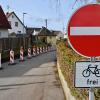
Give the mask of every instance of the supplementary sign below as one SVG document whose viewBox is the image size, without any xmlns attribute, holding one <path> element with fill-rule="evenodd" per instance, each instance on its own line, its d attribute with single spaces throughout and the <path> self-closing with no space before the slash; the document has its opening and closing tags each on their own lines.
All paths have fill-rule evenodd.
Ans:
<svg viewBox="0 0 100 100">
<path fill-rule="evenodd" d="M 100 62 L 91 62 L 87 61 L 85 62 L 76 62 L 75 69 L 75 87 L 80 87 L 80 88 L 84 87 L 88 87 L 86 88 L 91 87 L 100 87 Z"/>
</svg>

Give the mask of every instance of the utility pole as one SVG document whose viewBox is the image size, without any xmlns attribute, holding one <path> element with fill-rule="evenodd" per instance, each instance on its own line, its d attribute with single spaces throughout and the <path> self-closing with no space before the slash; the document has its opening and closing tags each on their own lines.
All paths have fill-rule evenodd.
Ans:
<svg viewBox="0 0 100 100">
<path fill-rule="evenodd" d="M 46 27 L 47 29 L 48 27 L 48 19 L 45 19 Z"/>
<path fill-rule="evenodd" d="M 7 6 L 8 14 L 9 12 L 10 6 L 8 4 Z"/>
</svg>

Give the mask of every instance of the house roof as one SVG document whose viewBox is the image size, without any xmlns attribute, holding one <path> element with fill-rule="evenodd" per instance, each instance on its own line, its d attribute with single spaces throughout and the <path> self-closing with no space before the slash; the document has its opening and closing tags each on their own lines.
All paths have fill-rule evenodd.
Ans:
<svg viewBox="0 0 100 100">
<path fill-rule="evenodd" d="M 25 30 L 27 30 L 27 34 L 29 35 L 34 33 L 34 31 L 38 32 L 38 33 L 34 35 L 43 36 L 56 36 L 60 33 L 62 33 L 60 31 L 50 30 L 44 27 L 40 28 L 35 28 L 37 27 L 33 28 L 35 27 L 29 27 Z"/>
<path fill-rule="evenodd" d="M 7 11 L 6 16 L 8 19 L 9 17 L 13 12 L 9 13 L 8 13 Z"/>
<path fill-rule="evenodd" d="M 59 33 L 59 31 L 57 31 L 51 30 L 51 31 L 54 35 L 58 35 Z"/>
<path fill-rule="evenodd" d="M 25 28 L 26 28 L 24 24 L 23 23 L 15 13 L 16 12 L 12 12 L 8 13 L 7 11 L 6 16 L 8 19 L 13 13 L 15 15 L 20 22 L 24 27 Z"/>
<path fill-rule="evenodd" d="M 33 34 L 34 31 L 38 31 L 38 32 L 42 29 L 40 28 L 29 27 L 26 29 L 28 35 L 29 34 Z"/>
<path fill-rule="evenodd" d="M 11 27 L 5 15 L 1 6 L 0 7 L 0 29 L 11 29 Z"/>
<path fill-rule="evenodd" d="M 38 34 L 38 36 L 55 36 L 57 35 L 53 33 L 55 32 L 53 32 L 48 29 L 44 27 L 42 27 L 42 28 Z"/>
</svg>

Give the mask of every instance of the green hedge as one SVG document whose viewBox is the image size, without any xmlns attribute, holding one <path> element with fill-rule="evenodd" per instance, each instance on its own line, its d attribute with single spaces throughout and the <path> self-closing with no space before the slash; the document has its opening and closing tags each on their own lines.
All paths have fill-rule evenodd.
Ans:
<svg viewBox="0 0 100 100">
<path fill-rule="evenodd" d="M 2 51 L 2 56 L 1 54 L 2 58 L 2 62 L 5 62 L 9 60 L 10 54 L 9 56 L 10 50 L 6 50 L 8 51 Z M 18 48 L 17 48 L 15 49 L 14 50 L 15 58 L 18 58 L 20 53 L 20 52 Z"/>
<path fill-rule="evenodd" d="M 33 45 L 39 46 L 39 47 L 48 45 L 40 40 L 36 40 L 38 41 L 33 41 Z"/>
<path fill-rule="evenodd" d="M 62 72 L 65 78 L 68 83 L 69 88 L 70 88 L 72 95 L 76 97 L 77 100 L 83 100 L 83 98 L 86 100 L 88 100 L 87 96 L 88 94 L 87 95 L 87 90 L 85 89 L 78 89 L 74 87 L 74 65 L 75 61 L 83 60 L 86 59 L 77 54 L 70 48 L 69 49 L 69 45 L 64 41 L 66 40 L 62 41 L 64 40 L 60 41 L 57 43 L 57 58 L 60 64 Z"/>
<path fill-rule="evenodd" d="M 83 98 L 86 100 L 88 100 L 88 90 L 86 89 L 79 89 L 74 87 L 74 77 L 73 79 L 74 75 L 74 66 L 75 68 L 74 64 L 75 66 L 75 61 L 78 61 L 87 60 L 87 58 L 85 58 L 79 55 L 73 51 L 70 47 L 67 42 L 66 43 L 64 39 L 64 41 L 62 40 L 63 41 L 58 41 L 57 44 L 57 60 L 59 61 L 63 75 L 64 75 L 66 80 L 68 83 L 68 85 L 71 91 L 72 95 L 76 97 L 77 100 L 83 100 Z M 100 100 L 100 89 L 98 88 L 96 89 L 95 87 L 94 90 L 95 100 Z"/>
</svg>

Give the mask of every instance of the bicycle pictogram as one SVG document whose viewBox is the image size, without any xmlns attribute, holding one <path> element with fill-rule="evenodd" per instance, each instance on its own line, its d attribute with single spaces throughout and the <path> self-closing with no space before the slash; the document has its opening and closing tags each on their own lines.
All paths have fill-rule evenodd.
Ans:
<svg viewBox="0 0 100 100">
<path fill-rule="evenodd" d="M 83 71 L 82 74 L 84 77 L 88 77 L 92 74 L 93 74 L 97 77 L 100 77 L 100 69 L 98 69 L 98 65 L 96 65 L 92 66 L 91 64 L 87 66 L 89 67 Z"/>
</svg>

